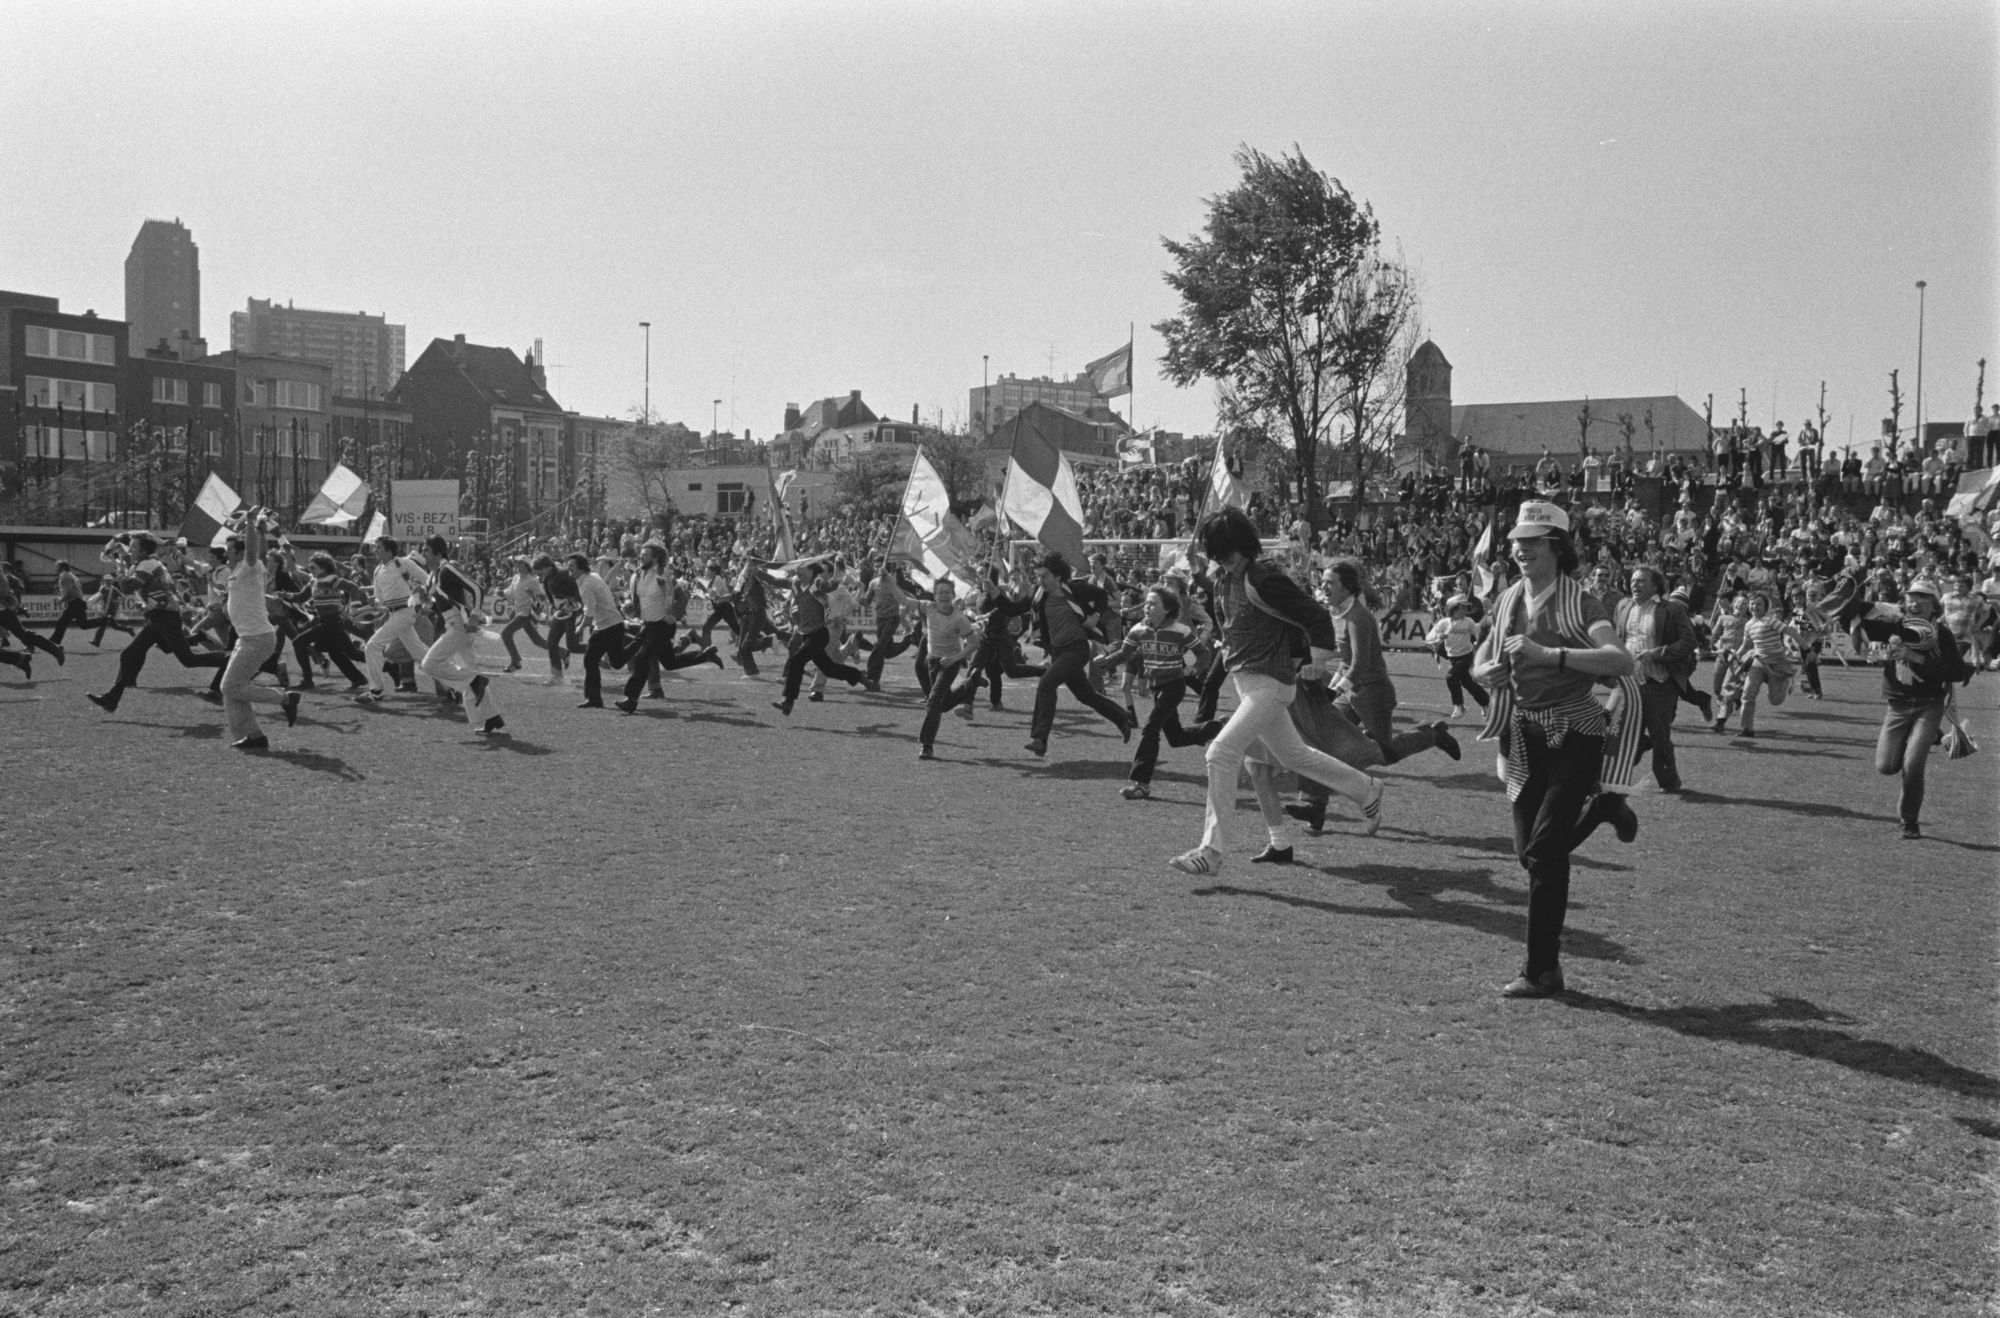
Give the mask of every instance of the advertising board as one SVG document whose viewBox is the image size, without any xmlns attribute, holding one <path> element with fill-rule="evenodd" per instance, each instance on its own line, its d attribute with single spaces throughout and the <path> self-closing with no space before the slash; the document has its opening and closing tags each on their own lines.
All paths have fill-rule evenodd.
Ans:
<svg viewBox="0 0 2000 1318">
<path fill-rule="evenodd" d="M 456 537 L 458 530 L 460 484 L 454 480 L 396 480 L 391 482 L 390 511 L 390 534 L 407 546 L 415 545 L 432 534 L 442 535 L 449 539 Z"/>
</svg>

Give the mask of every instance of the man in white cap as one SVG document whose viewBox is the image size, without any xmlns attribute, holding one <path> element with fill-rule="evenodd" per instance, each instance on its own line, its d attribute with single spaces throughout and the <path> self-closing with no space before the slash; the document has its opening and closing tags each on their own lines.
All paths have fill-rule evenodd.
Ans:
<svg viewBox="0 0 2000 1318">
<path fill-rule="evenodd" d="M 1636 820 L 1621 796 L 1607 800 L 1598 790 L 1605 759 L 1606 712 L 1592 694 L 1599 677 L 1628 678 L 1634 667 L 1605 609 L 1571 577 L 1579 565 L 1566 512 L 1551 502 L 1525 501 L 1509 537 L 1522 578 L 1501 594 L 1492 612 L 1492 628 L 1474 664 L 1474 676 L 1494 689 L 1495 701 L 1485 735 L 1499 738 L 1513 815 L 1516 851 L 1530 883 L 1527 953 L 1521 974 L 1501 990 L 1506 997 L 1543 998 L 1565 991 L 1559 953 L 1566 915 L 1571 853 L 1600 822 L 1612 821 L 1623 841 L 1636 835 Z"/>
</svg>

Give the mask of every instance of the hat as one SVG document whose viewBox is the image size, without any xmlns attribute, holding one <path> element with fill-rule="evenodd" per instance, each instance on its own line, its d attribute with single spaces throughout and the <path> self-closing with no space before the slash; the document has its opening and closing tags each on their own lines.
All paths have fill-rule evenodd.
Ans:
<svg viewBox="0 0 2000 1318">
<path fill-rule="evenodd" d="M 1569 533 L 1571 520 L 1562 508 L 1552 503 L 1537 501 L 1528 501 L 1521 504 L 1516 525 L 1509 533 L 1508 539 L 1538 538 L 1557 531 Z"/>
<path fill-rule="evenodd" d="M 1904 589 L 1904 594 L 1924 594 L 1936 599 L 1941 597 L 1941 592 L 1935 579 L 1927 576 L 1917 576 Z"/>
</svg>

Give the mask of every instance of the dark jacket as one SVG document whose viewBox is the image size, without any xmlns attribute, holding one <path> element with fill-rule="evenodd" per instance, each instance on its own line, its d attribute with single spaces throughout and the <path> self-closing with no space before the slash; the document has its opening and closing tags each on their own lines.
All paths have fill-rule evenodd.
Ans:
<svg viewBox="0 0 2000 1318">
<path fill-rule="evenodd" d="M 1032 614 L 1037 642 L 1044 650 L 1050 649 L 1046 607 L 1071 607 L 1079 615 L 1084 631 L 1090 639 L 1101 641 L 1106 639 L 1100 619 L 1111 607 L 1110 597 L 1103 590 L 1087 579 L 1074 578 L 1064 584 L 1068 603 L 1056 601 L 1039 587 L 1030 595 L 1019 599 L 1009 599 L 995 606 L 993 612 L 1007 617 Z"/>
<path fill-rule="evenodd" d="M 1685 607 L 1678 601 L 1666 596 L 1658 596 L 1655 601 L 1660 605 L 1657 615 L 1654 641 L 1665 650 L 1659 662 L 1676 683 L 1692 677 L 1697 665 L 1698 638 Z M 1614 625 L 1622 643 L 1627 637 L 1627 625 L 1637 601 L 1628 598 L 1620 601 L 1614 613 Z"/>
</svg>

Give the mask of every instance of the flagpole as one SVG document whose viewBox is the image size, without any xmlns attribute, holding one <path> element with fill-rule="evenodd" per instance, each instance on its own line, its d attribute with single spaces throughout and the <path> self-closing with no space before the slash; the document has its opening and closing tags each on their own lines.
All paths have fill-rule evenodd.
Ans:
<svg viewBox="0 0 2000 1318">
<path fill-rule="evenodd" d="M 1130 428 L 1137 434 L 1136 411 L 1136 358 L 1134 349 L 1135 345 L 1135 322 L 1128 321 L 1128 412 Z"/>
</svg>

